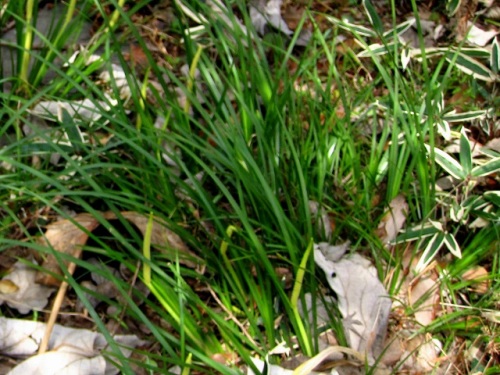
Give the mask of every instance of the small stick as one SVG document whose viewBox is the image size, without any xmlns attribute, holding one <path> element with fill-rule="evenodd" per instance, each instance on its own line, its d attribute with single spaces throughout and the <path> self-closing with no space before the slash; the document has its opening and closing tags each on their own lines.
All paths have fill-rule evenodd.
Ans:
<svg viewBox="0 0 500 375">
<path fill-rule="evenodd" d="M 46 329 L 38 350 L 39 355 L 44 353 L 47 351 L 50 338 L 60 310 L 64 297 L 66 294 L 69 285 L 67 281 L 63 281 L 60 286 L 58 290 L 57 294 L 54 300 L 53 306 L 48 320 L 46 324 Z M 76 268 L 76 263 L 69 263 L 67 268 L 69 275 L 73 275 Z M 80 257 L 82 250 L 79 250 L 74 254 L 76 258 Z"/>
</svg>

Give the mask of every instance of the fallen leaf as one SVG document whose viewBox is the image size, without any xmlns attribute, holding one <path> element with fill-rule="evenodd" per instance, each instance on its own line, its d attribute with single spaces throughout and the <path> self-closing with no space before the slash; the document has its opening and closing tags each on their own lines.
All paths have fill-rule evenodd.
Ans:
<svg viewBox="0 0 500 375">
<path fill-rule="evenodd" d="M 372 265 L 370 261 L 358 254 L 343 256 L 347 249 L 347 245 L 333 246 L 326 243 L 315 244 L 314 253 L 314 258 L 317 265 L 325 272 L 328 283 L 337 295 L 339 308 L 343 318 L 343 326 L 346 338 L 350 347 L 358 352 L 366 353 L 369 363 L 374 363 L 375 359 L 382 353 L 392 302 L 386 290 L 378 278 L 376 269 Z"/>
<path fill-rule="evenodd" d="M 84 374 L 118 374 L 118 370 L 111 362 L 107 362 L 100 352 L 108 348 L 108 343 L 102 334 L 88 330 L 82 329 L 69 328 L 56 324 L 53 329 L 49 344 L 49 351 L 41 355 L 34 355 L 38 350 L 39 344 L 46 331 L 46 323 L 0 317 L 0 350 L 4 356 L 20 357 L 32 356 L 9 371 L 9 375 L 40 374 L 73 374 L 77 375 Z M 145 343 L 134 335 L 115 335 L 113 338 L 119 346 L 123 356 L 129 357 L 133 348 Z"/>
<path fill-rule="evenodd" d="M 48 303 L 48 299 L 55 289 L 49 287 L 37 284 L 35 282 L 37 271 L 32 267 L 22 262 L 18 261 L 11 269 L 11 272 L 2 279 L 3 286 L 10 285 L 12 291 L 7 294 L 0 294 L 0 303 L 5 302 L 9 306 L 16 309 L 22 314 L 26 314 L 33 310 L 39 310 L 44 308 Z"/>
<path fill-rule="evenodd" d="M 472 291 L 481 295 L 486 294 L 489 290 L 490 286 L 490 282 L 488 278 L 489 274 L 485 268 L 481 266 L 476 266 L 467 270 L 461 277 L 465 280 L 472 281 L 473 283 L 470 287 Z"/>
<path fill-rule="evenodd" d="M 87 242 L 89 234 L 100 225 L 99 221 L 91 215 L 87 213 L 81 213 L 70 219 L 61 220 L 48 225 L 46 233 L 39 241 L 43 244 L 49 246 L 55 251 L 61 254 L 66 254 L 74 257 L 78 257 L 82 247 Z M 154 218 L 151 236 L 151 244 L 160 251 L 168 258 L 175 262 L 178 259 L 180 263 L 193 268 L 203 263 L 201 259 L 191 252 L 187 246 L 178 235 L 167 228 L 167 224 L 159 218 Z M 62 273 L 58 260 L 54 254 L 49 253 L 42 265 L 46 271 L 38 273 L 36 282 L 47 286 L 56 286 L 60 285 Z M 121 216 L 136 226 L 144 236 L 148 223 L 148 218 L 141 214 L 134 212 L 122 212 Z M 107 220 L 117 220 L 117 215 L 112 212 L 106 212 L 101 215 Z M 67 266 L 70 261 L 62 261 Z"/>
<path fill-rule="evenodd" d="M 89 236 L 88 232 L 91 232 L 101 224 L 91 215 L 87 213 L 81 213 L 71 219 L 65 219 L 49 224 L 43 237 L 39 240 L 42 244 L 50 247 L 56 252 L 78 258 L 82 247 L 87 241 Z M 51 286 L 59 286 L 61 282 L 63 273 L 61 270 L 59 261 L 54 254 L 49 253 L 42 265 L 45 270 L 37 273 L 36 282 L 42 285 Z M 69 260 L 62 260 L 67 268 Z"/>
<path fill-rule="evenodd" d="M 398 234 L 403 227 L 406 221 L 406 216 L 408 212 L 408 205 L 404 196 L 398 195 L 391 201 L 387 210 L 382 218 L 376 231 L 377 236 L 381 239 L 382 243 L 386 246 L 395 239 Z"/>
</svg>

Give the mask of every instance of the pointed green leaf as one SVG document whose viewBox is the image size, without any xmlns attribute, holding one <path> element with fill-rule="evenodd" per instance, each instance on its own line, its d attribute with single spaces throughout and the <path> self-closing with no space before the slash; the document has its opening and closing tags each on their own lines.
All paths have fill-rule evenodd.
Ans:
<svg viewBox="0 0 500 375">
<path fill-rule="evenodd" d="M 446 246 L 455 257 L 460 258 L 462 257 L 460 247 L 455 238 L 452 234 L 448 233 L 447 232 L 444 236 L 444 243 Z"/>
<path fill-rule="evenodd" d="M 442 116 L 443 120 L 445 120 L 449 122 L 460 122 L 469 121 L 477 119 L 482 119 L 487 115 L 488 111 L 486 110 L 469 111 L 467 112 L 458 113 L 454 110 L 449 112 L 448 112 Z"/>
<path fill-rule="evenodd" d="M 445 234 L 442 232 L 437 232 L 429 241 L 426 246 L 421 257 L 418 262 L 416 267 L 416 271 L 419 272 L 423 270 L 435 257 L 438 252 L 442 246 L 444 242 Z"/>
<path fill-rule="evenodd" d="M 473 168 L 471 174 L 474 177 L 480 177 L 489 175 L 496 172 L 500 171 L 500 158 L 495 158 L 482 165 Z"/>
<path fill-rule="evenodd" d="M 472 173 L 472 154 L 470 142 L 465 132 L 464 128 L 462 128 L 460 140 L 460 151 L 459 156 L 461 165 L 465 174 L 468 176 Z"/>
<path fill-rule="evenodd" d="M 483 194 L 483 196 L 484 198 L 498 207 L 500 207 L 500 191 L 490 191 Z"/>
<path fill-rule="evenodd" d="M 420 239 L 434 235 L 439 232 L 434 226 L 429 223 L 422 225 L 418 225 L 407 229 L 399 234 L 394 242 L 398 243 L 414 241 Z"/>
<path fill-rule="evenodd" d="M 499 39 L 500 38 L 496 37 L 493 42 L 492 45 L 492 50 L 490 58 L 490 65 L 492 69 L 492 70 L 495 74 L 499 74 L 500 72 L 500 46 Z"/>
<path fill-rule="evenodd" d="M 369 18 L 370 22 L 378 34 L 382 34 L 383 32 L 383 24 L 376 11 L 374 6 L 373 5 L 370 1 L 371 0 L 363 0 L 363 6 L 365 9 L 366 13 Z"/>
<path fill-rule="evenodd" d="M 467 176 L 462 167 L 458 162 L 449 155 L 443 151 L 437 148 L 434 148 L 435 163 L 437 163 L 447 172 L 453 177 L 457 179 L 462 180 L 466 178 Z M 426 147 L 430 156 L 430 147 L 426 145 Z"/>
<path fill-rule="evenodd" d="M 493 81 L 493 72 L 484 65 L 478 61 L 461 53 L 456 53 L 450 52 L 446 54 L 446 60 L 452 64 L 454 61 L 454 66 L 477 79 L 483 80 L 488 82 Z"/>
</svg>

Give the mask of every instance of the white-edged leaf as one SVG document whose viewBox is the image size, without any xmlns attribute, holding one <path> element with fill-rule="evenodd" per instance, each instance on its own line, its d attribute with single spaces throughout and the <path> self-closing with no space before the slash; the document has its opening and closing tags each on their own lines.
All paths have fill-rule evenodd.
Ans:
<svg viewBox="0 0 500 375">
<path fill-rule="evenodd" d="M 455 66 L 462 71 L 474 77 L 474 78 L 489 82 L 493 81 L 493 72 L 484 65 L 478 61 L 461 53 L 448 52 L 445 57 L 448 62 L 453 63 L 453 61 Z"/>
<path fill-rule="evenodd" d="M 500 191 L 489 191 L 483 194 L 483 196 L 484 198 L 498 207 L 500 207 Z"/>
<path fill-rule="evenodd" d="M 364 26 L 351 23 L 345 20 L 341 20 L 337 18 L 330 16 L 326 16 L 325 18 L 332 23 L 339 26 L 339 27 L 348 31 L 356 35 L 368 37 L 376 37 L 376 33 L 371 29 Z"/>
<path fill-rule="evenodd" d="M 454 109 L 453 111 L 448 112 L 442 116 L 442 119 L 452 123 L 455 122 L 462 122 L 469 121 L 477 119 L 484 119 L 488 112 L 487 110 L 468 111 L 468 112 L 457 113 Z"/>
<path fill-rule="evenodd" d="M 438 148 L 434 148 L 434 153 L 435 161 L 447 172 L 453 177 L 457 179 L 462 180 L 466 178 L 467 176 L 464 172 L 462 167 L 456 160 L 446 153 Z M 430 157 L 430 147 L 427 145 L 425 145 L 428 152 Z"/>
<path fill-rule="evenodd" d="M 459 49 L 459 52 L 462 54 L 472 58 L 485 59 L 489 59 L 491 55 L 491 53 L 488 49 L 481 47 L 464 47 Z M 452 49 L 453 51 L 457 51 L 456 49 Z"/>
<path fill-rule="evenodd" d="M 406 21 L 399 24 L 393 29 L 385 32 L 383 35 L 383 39 L 390 38 L 396 35 L 398 36 L 404 33 L 416 23 L 414 16 Z"/>
<path fill-rule="evenodd" d="M 499 37 L 495 38 L 492 44 L 492 49 L 490 57 L 490 65 L 492 69 L 492 70 L 495 74 L 499 74 L 500 72 L 500 48 Z"/>
<path fill-rule="evenodd" d="M 425 224 L 412 227 L 405 230 L 398 235 L 395 241 L 397 243 L 414 241 L 420 239 L 434 235 L 439 231 L 433 226 L 429 223 L 425 223 Z"/>
<path fill-rule="evenodd" d="M 455 257 L 460 258 L 462 257 L 460 247 L 455 238 L 452 234 L 448 233 L 447 232 L 444 236 L 444 243 L 449 250 Z"/>
<path fill-rule="evenodd" d="M 450 126 L 448 121 L 442 119 L 441 121 L 438 121 L 436 125 L 437 125 L 438 131 L 439 133 L 444 139 L 449 141 L 451 138 L 451 131 Z"/>
<path fill-rule="evenodd" d="M 416 272 L 422 271 L 434 258 L 442 246 L 444 242 L 445 234 L 442 232 L 437 232 L 429 241 L 426 246 L 421 257 L 418 262 L 416 268 Z"/>
<path fill-rule="evenodd" d="M 383 55 L 388 53 L 389 49 L 393 49 L 394 43 L 392 43 L 385 45 L 380 44 L 376 43 L 378 44 L 373 44 L 368 46 L 365 50 L 357 54 L 358 57 L 369 57 L 377 55 Z"/>
<path fill-rule="evenodd" d="M 374 28 L 377 33 L 382 34 L 383 32 L 383 24 L 375 8 L 372 3 L 368 0 L 363 0 L 362 3 L 367 15 L 369 18 L 370 22 Z"/>
<path fill-rule="evenodd" d="M 500 171 L 500 157 L 499 157 L 491 160 L 490 160 L 484 164 L 473 168 L 471 174 L 474 177 L 480 177 L 489 175 L 496 172 Z"/>
<path fill-rule="evenodd" d="M 462 128 L 460 140 L 460 151 L 459 156 L 460 158 L 460 162 L 464 172 L 467 176 L 471 174 L 472 170 L 472 154 L 470 142 L 465 132 L 465 128 Z"/>
</svg>

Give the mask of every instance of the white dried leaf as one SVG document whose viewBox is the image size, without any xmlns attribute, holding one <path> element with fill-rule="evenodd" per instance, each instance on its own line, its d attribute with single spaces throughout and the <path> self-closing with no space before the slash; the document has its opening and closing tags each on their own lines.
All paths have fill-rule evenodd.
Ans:
<svg viewBox="0 0 500 375">
<path fill-rule="evenodd" d="M 342 314 L 345 336 L 351 348 L 367 355 L 369 362 L 373 362 L 382 352 L 388 321 L 392 303 L 386 290 L 378 278 L 376 270 L 367 259 L 358 254 L 339 257 L 343 249 L 328 246 L 328 244 L 315 244 L 314 254 L 315 262 L 325 273 L 329 284 L 338 297 L 339 310 Z"/>
<path fill-rule="evenodd" d="M 34 355 L 10 371 L 8 375 L 30 374 L 117 374 L 118 370 L 111 363 L 107 363 L 100 353 L 108 347 L 108 343 L 102 334 L 88 330 L 63 327 L 56 324 L 53 328 L 48 347 L 49 351 L 41 355 L 35 355 L 39 348 L 39 344 L 45 334 L 46 324 L 44 323 L 18 319 L 11 319 L 0 317 L 0 350 L 3 355 L 19 357 Z M 128 357 L 131 353 L 131 349 L 145 343 L 134 335 L 115 335 L 114 339 L 120 346 L 123 356 Z"/>
<path fill-rule="evenodd" d="M 39 310 L 44 308 L 48 303 L 48 299 L 55 289 L 35 283 L 35 278 L 37 274 L 36 270 L 23 263 L 18 261 L 12 268 L 12 271 L 2 279 L 5 280 L 9 280 L 18 288 L 14 293 L 0 294 L 0 304 L 4 302 L 9 306 L 16 309 L 22 314 L 26 314 L 33 310 Z"/>
<path fill-rule="evenodd" d="M 478 27 L 471 22 L 468 22 L 468 29 L 469 31 L 466 38 L 467 41 L 472 44 L 483 47 L 487 45 L 490 40 L 498 34 L 498 32 L 494 30 L 483 30 Z"/>
<path fill-rule="evenodd" d="M 378 233 L 383 244 L 386 246 L 395 239 L 403 227 L 406 221 L 406 216 L 408 212 L 408 205 L 404 196 L 398 195 L 390 202 L 388 210 L 386 211 L 379 224 L 378 229 Z"/>
</svg>

